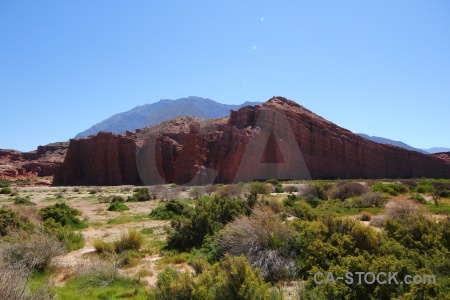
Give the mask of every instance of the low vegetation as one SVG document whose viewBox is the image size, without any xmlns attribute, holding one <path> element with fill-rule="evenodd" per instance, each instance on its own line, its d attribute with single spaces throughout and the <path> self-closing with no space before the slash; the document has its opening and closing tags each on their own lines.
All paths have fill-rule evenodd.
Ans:
<svg viewBox="0 0 450 300">
<path fill-rule="evenodd" d="M 108 187 L 83 189 L 54 189 L 43 195 L 18 188 L 20 196 L 0 195 L 4 205 L 0 210 L 0 299 L 147 299 L 365 299 L 369 295 L 374 299 L 445 299 L 450 291 L 449 273 L 450 263 L 450 181 L 421 179 L 403 180 L 284 182 L 272 179 L 265 182 L 242 183 L 230 185 L 211 185 L 202 187 L 162 186 L 127 188 Z M 344 280 L 322 285 L 314 283 L 314 274 L 331 272 L 335 277 L 362 271 L 367 273 L 398 272 L 397 281 L 402 281 L 408 276 L 431 274 L 436 276 L 436 284 L 424 285 L 368 284 L 346 284 Z M 64 261 L 73 255 L 80 257 L 75 267 L 54 267 L 53 261 Z M 31 199 L 39 205 L 14 205 L 18 198 Z M 66 254 L 83 246 L 95 247 L 95 252 L 82 254 L 85 250 Z M 51 285 L 54 278 L 63 278 L 57 287 Z M 85 212 L 93 212 L 94 219 L 88 219 Z M 55 200 L 55 193 L 61 193 L 61 197 Z M 85 243 L 83 235 L 89 238 Z"/>
</svg>

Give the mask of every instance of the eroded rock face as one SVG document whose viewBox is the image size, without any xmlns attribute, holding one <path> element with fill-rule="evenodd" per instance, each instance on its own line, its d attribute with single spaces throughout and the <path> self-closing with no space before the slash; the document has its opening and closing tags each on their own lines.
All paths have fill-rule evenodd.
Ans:
<svg viewBox="0 0 450 300">
<path fill-rule="evenodd" d="M 69 147 L 64 161 L 54 178 L 53 185 L 109 185 L 132 184 L 140 184 L 139 176 L 137 172 L 135 160 L 135 152 L 136 142 L 134 135 L 129 137 L 102 132 L 91 138 L 70 140 Z"/>
<path fill-rule="evenodd" d="M 162 180 L 169 183 L 185 184 L 195 178 L 195 183 L 230 183 L 239 179 L 246 180 L 275 178 L 284 179 L 392 178 L 426 177 L 435 178 L 450 178 L 450 162 L 445 155 L 427 155 L 388 145 L 379 144 L 361 137 L 322 118 L 294 102 L 281 97 L 275 97 L 261 105 L 244 107 L 236 111 L 231 111 L 229 118 L 209 120 L 187 117 L 179 117 L 125 136 L 108 133 L 100 133 L 94 137 L 86 139 L 71 140 L 64 164 L 60 168 L 55 177 L 54 184 L 59 185 L 82 184 L 91 185 L 146 184 L 157 183 Z"/>
<path fill-rule="evenodd" d="M 41 176 L 53 176 L 59 168 L 63 161 L 68 147 L 68 143 L 56 143 L 44 146 L 39 146 L 36 151 L 26 152 L 22 152 L 14 150 L 0 149 L 0 178 L 32 177 Z"/>
</svg>

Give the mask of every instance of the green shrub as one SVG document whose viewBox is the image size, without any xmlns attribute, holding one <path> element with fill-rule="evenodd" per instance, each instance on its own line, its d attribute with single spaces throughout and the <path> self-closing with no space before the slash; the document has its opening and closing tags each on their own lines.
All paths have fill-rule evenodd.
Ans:
<svg viewBox="0 0 450 300">
<path fill-rule="evenodd" d="M 450 191 L 448 190 L 444 190 L 439 192 L 438 191 L 438 196 L 444 198 L 450 198 Z"/>
<path fill-rule="evenodd" d="M 259 182 L 252 182 L 251 184 L 250 182 L 249 191 L 250 193 L 254 192 L 258 194 L 269 194 L 271 190 L 270 191 L 270 187 L 267 183 Z"/>
<path fill-rule="evenodd" d="M 307 188 L 307 189 L 301 194 L 306 196 L 309 194 L 322 200 L 326 200 L 330 199 L 330 194 L 332 193 L 334 186 L 333 184 L 325 182 L 326 183 L 319 182 L 315 182 Z"/>
<path fill-rule="evenodd" d="M 198 203 L 191 215 L 186 219 L 174 220 L 171 224 L 172 230 L 169 232 L 168 243 L 169 248 L 173 248 L 181 250 L 187 250 L 192 248 L 201 246 L 206 236 L 211 236 L 229 222 L 239 215 L 247 212 L 248 206 L 248 202 L 239 199 L 227 198 L 223 198 L 217 196 L 211 199 L 202 200 Z"/>
<path fill-rule="evenodd" d="M 63 243 L 65 247 L 68 251 L 72 251 L 80 249 L 85 246 L 85 241 L 82 234 L 74 231 L 74 230 L 67 226 L 62 226 L 61 223 L 56 222 L 53 218 L 48 218 L 42 223 L 43 227 L 46 232 L 55 236 Z"/>
<path fill-rule="evenodd" d="M 10 187 L 4 187 L 0 189 L 0 194 L 11 194 L 12 191 Z"/>
<path fill-rule="evenodd" d="M 264 182 L 269 183 L 274 185 L 278 185 L 281 183 L 276 179 L 269 179 Z"/>
<path fill-rule="evenodd" d="M 312 221 L 316 219 L 317 217 L 311 207 L 307 202 L 303 201 L 300 201 L 295 203 L 290 211 L 294 216 L 302 220 Z"/>
<path fill-rule="evenodd" d="M 270 284 L 265 283 L 258 270 L 254 271 L 248 264 L 244 256 L 235 257 L 231 257 L 227 255 L 223 262 L 214 265 L 210 267 L 206 267 L 200 275 L 193 277 L 188 271 L 181 273 L 169 267 L 162 272 L 158 274 L 158 279 L 150 299 L 240 299 L 265 299 L 278 300 L 283 298 L 281 293 L 277 290 L 271 289 Z"/>
<path fill-rule="evenodd" d="M 112 202 L 107 209 L 109 211 L 120 211 L 120 212 L 124 211 L 129 210 L 129 207 L 122 202 Z"/>
<path fill-rule="evenodd" d="M 10 185 L 10 181 L 5 179 L 0 179 L 0 188 L 7 187 L 11 186 Z"/>
<path fill-rule="evenodd" d="M 411 193 L 409 197 L 410 199 L 418 201 L 419 203 L 426 204 L 427 202 L 426 200 L 421 194 L 417 193 Z"/>
<path fill-rule="evenodd" d="M 184 216 L 188 216 L 189 214 L 189 209 L 187 205 L 180 202 L 181 201 L 174 200 L 170 200 L 170 201 L 160 204 L 157 208 L 153 209 L 151 213 L 149 215 L 150 217 L 156 220 L 169 220 L 178 218 L 184 215 Z"/>
<path fill-rule="evenodd" d="M 133 195 L 128 197 L 127 200 L 129 202 L 136 202 L 147 201 L 151 199 L 148 188 L 144 188 L 146 187 L 142 188 L 138 188 L 134 189 L 134 193 Z"/>
<path fill-rule="evenodd" d="M 415 191 L 418 193 L 432 193 L 434 190 L 434 186 L 433 188 L 432 181 L 430 180 L 424 180 L 420 182 L 418 186 L 416 186 Z"/>
<path fill-rule="evenodd" d="M 87 224 L 79 219 L 77 216 L 81 215 L 81 212 L 79 210 L 72 208 L 65 204 L 65 202 L 61 202 L 54 205 L 46 207 L 40 209 L 40 214 L 44 222 L 45 220 L 52 218 L 56 222 L 61 224 L 63 226 L 67 226 L 73 229 L 82 229 L 87 227 Z"/>
<path fill-rule="evenodd" d="M 410 190 L 406 186 L 402 184 L 392 183 L 387 184 L 379 183 L 380 184 L 375 184 L 371 189 L 372 192 L 381 192 L 389 194 L 393 196 L 398 196 L 399 194 L 403 194 L 408 192 Z"/>
<path fill-rule="evenodd" d="M 17 229 L 20 227 L 20 223 L 17 212 L 10 209 L 5 206 L 1 207 L 0 208 L 0 236 L 4 236 L 8 234 L 8 230 L 11 229 Z"/>
<path fill-rule="evenodd" d="M 287 207 L 291 207 L 293 206 L 295 202 L 300 200 L 300 198 L 295 195 L 291 194 L 290 194 L 282 201 L 283 206 Z"/>
<path fill-rule="evenodd" d="M 29 196 L 25 197 L 15 197 L 14 200 L 14 204 L 21 205 L 36 205 L 36 203 L 30 201 L 30 200 Z"/>
<path fill-rule="evenodd" d="M 275 190 L 273 191 L 276 193 L 283 193 L 284 191 L 284 190 L 280 182 L 276 179 L 268 179 L 270 180 L 266 180 L 265 182 L 273 185 Z"/>
</svg>

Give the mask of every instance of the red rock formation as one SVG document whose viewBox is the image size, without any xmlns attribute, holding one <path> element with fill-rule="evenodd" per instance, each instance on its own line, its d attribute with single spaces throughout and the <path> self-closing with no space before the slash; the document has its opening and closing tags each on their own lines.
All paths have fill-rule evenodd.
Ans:
<svg viewBox="0 0 450 300">
<path fill-rule="evenodd" d="M 179 117 L 125 136 L 101 133 L 92 138 L 75 140 L 71 140 L 65 161 L 55 178 L 54 185 L 91 184 L 108 185 L 141 183 L 139 172 L 144 183 L 155 183 L 158 179 L 166 182 L 187 183 L 196 177 L 196 183 L 218 182 L 229 183 L 241 178 L 245 180 L 262 179 L 272 174 L 283 179 L 303 179 L 364 178 L 408 178 L 415 177 L 450 178 L 450 161 L 442 155 L 427 155 L 394 146 L 379 144 L 363 138 L 320 117 L 294 102 L 281 97 L 275 97 L 261 105 L 244 107 L 237 111 L 231 111 L 230 117 L 208 121 L 189 117 Z M 140 150 L 136 153 L 137 145 Z"/>
<path fill-rule="evenodd" d="M 69 147 L 64 161 L 54 178 L 53 185 L 108 185 L 131 184 L 138 184 L 140 181 L 136 167 L 135 158 L 136 141 L 134 137 L 127 137 L 110 133 L 101 132 L 92 138 L 70 140 Z"/>
<path fill-rule="evenodd" d="M 63 161 L 69 143 L 56 143 L 43 146 L 39 146 L 36 151 L 26 152 L 11 150 L 0 149 L 0 178 L 30 177 L 41 176 L 53 176 L 56 172 Z"/>
</svg>

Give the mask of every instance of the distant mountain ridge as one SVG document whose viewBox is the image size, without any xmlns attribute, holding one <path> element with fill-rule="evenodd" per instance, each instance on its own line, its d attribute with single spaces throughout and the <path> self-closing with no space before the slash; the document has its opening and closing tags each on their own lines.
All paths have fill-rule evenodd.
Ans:
<svg viewBox="0 0 450 300">
<path fill-rule="evenodd" d="M 429 153 L 433 153 L 431 154 L 445 152 L 450 152 L 450 148 L 442 147 L 432 147 L 434 148 L 425 149 L 421 149 L 427 151 Z"/>
<path fill-rule="evenodd" d="M 74 138 L 83 138 L 97 133 L 103 131 L 119 134 L 154 125 L 178 116 L 190 116 L 207 119 L 228 116 L 231 110 L 237 110 L 242 107 L 256 105 L 262 102 L 247 102 L 237 105 L 222 104 L 210 99 L 193 96 L 188 97 L 175 100 L 163 99 L 157 102 L 136 107 L 128 111 L 116 114 L 94 125 L 88 129 L 77 134 Z"/>
<path fill-rule="evenodd" d="M 450 148 L 442 147 L 435 147 L 427 149 L 416 148 L 409 145 L 403 142 L 375 136 L 370 136 L 366 134 L 360 133 L 356 133 L 360 136 L 375 142 L 383 144 L 388 144 L 400 147 L 411 151 L 415 151 L 426 154 L 431 154 L 443 152 L 450 152 Z"/>
</svg>

